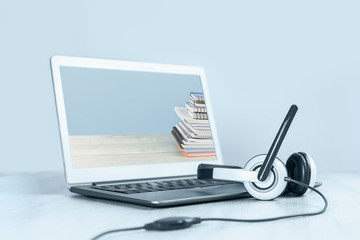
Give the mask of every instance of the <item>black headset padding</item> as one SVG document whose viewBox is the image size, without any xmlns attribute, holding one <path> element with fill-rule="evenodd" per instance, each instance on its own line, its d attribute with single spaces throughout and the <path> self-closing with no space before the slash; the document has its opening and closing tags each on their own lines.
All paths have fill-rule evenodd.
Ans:
<svg viewBox="0 0 360 240">
<path fill-rule="evenodd" d="M 309 185 L 310 181 L 311 175 L 310 163 L 306 153 L 300 152 L 296 153 L 293 153 L 288 159 L 286 163 L 286 167 L 288 172 L 289 177 L 296 180 L 306 184 Z M 307 188 L 300 186 L 290 182 L 287 187 L 288 191 L 297 195 L 303 195 L 307 190 Z"/>
</svg>

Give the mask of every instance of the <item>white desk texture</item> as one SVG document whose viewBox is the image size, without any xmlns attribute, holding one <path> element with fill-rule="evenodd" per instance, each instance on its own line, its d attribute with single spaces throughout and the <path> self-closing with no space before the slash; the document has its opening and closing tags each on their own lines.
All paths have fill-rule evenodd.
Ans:
<svg viewBox="0 0 360 240">
<path fill-rule="evenodd" d="M 140 226 L 144 224 L 164 217 L 175 216 L 246 218 L 262 218 L 320 210 L 324 204 L 321 199 L 315 192 L 303 197 L 282 197 L 272 201 L 259 201 L 252 199 L 233 200 L 159 209 L 155 209 L 117 202 L 86 197 L 70 193 L 65 187 L 63 174 L 59 172 L 15 174 L 0 174 L 0 207 L 1 211 L 0 224 L 0 239 L 89 239 L 101 232 L 110 229 Z M 167 232 L 150 232 L 141 230 L 111 234 L 101 239 L 189 239 L 214 239 L 218 240 L 229 239 L 297 239 L 301 240 L 318 239 L 360 239 L 360 173 L 320 173 L 320 179 L 325 184 L 320 188 L 329 201 L 329 208 L 323 215 L 282 220 L 272 222 L 254 223 L 205 222 L 187 229 Z"/>
</svg>

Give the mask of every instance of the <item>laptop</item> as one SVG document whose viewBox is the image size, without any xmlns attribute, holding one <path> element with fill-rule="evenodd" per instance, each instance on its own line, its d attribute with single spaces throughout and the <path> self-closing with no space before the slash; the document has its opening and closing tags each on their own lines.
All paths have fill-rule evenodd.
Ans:
<svg viewBox="0 0 360 240">
<path fill-rule="evenodd" d="M 67 187 L 71 192 L 88 196 L 113 200 L 153 207 L 164 207 L 237 198 L 248 197 L 243 184 L 229 181 L 199 180 L 196 175 L 198 165 L 202 163 L 213 164 L 222 164 L 221 153 L 204 71 L 201 67 L 183 66 L 67 56 L 52 56 L 51 65 L 62 151 Z"/>
</svg>

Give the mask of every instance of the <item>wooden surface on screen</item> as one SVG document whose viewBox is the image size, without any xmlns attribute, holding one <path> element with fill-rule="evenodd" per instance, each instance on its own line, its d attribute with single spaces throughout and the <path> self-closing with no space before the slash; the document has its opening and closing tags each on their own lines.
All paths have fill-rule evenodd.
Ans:
<svg viewBox="0 0 360 240">
<path fill-rule="evenodd" d="M 171 134 L 156 134 L 152 135 L 112 135 L 82 136 L 70 136 L 70 144 L 73 166 L 75 168 L 100 167 L 139 164 L 166 163 L 177 162 L 215 160 L 216 156 L 206 157 L 185 157 Z"/>
</svg>

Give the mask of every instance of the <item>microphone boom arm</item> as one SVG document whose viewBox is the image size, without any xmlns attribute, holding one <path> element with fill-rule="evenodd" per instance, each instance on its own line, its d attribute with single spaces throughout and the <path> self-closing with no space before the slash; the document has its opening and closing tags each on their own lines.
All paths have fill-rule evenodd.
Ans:
<svg viewBox="0 0 360 240">
<path fill-rule="evenodd" d="M 267 154 L 263 164 L 260 169 L 258 173 L 257 177 L 259 181 L 265 181 L 267 178 L 269 174 L 274 162 L 280 148 L 289 128 L 295 116 L 298 109 L 297 105 L 292 105 L 289 110 L 276 136 Z"/>
</svg>

